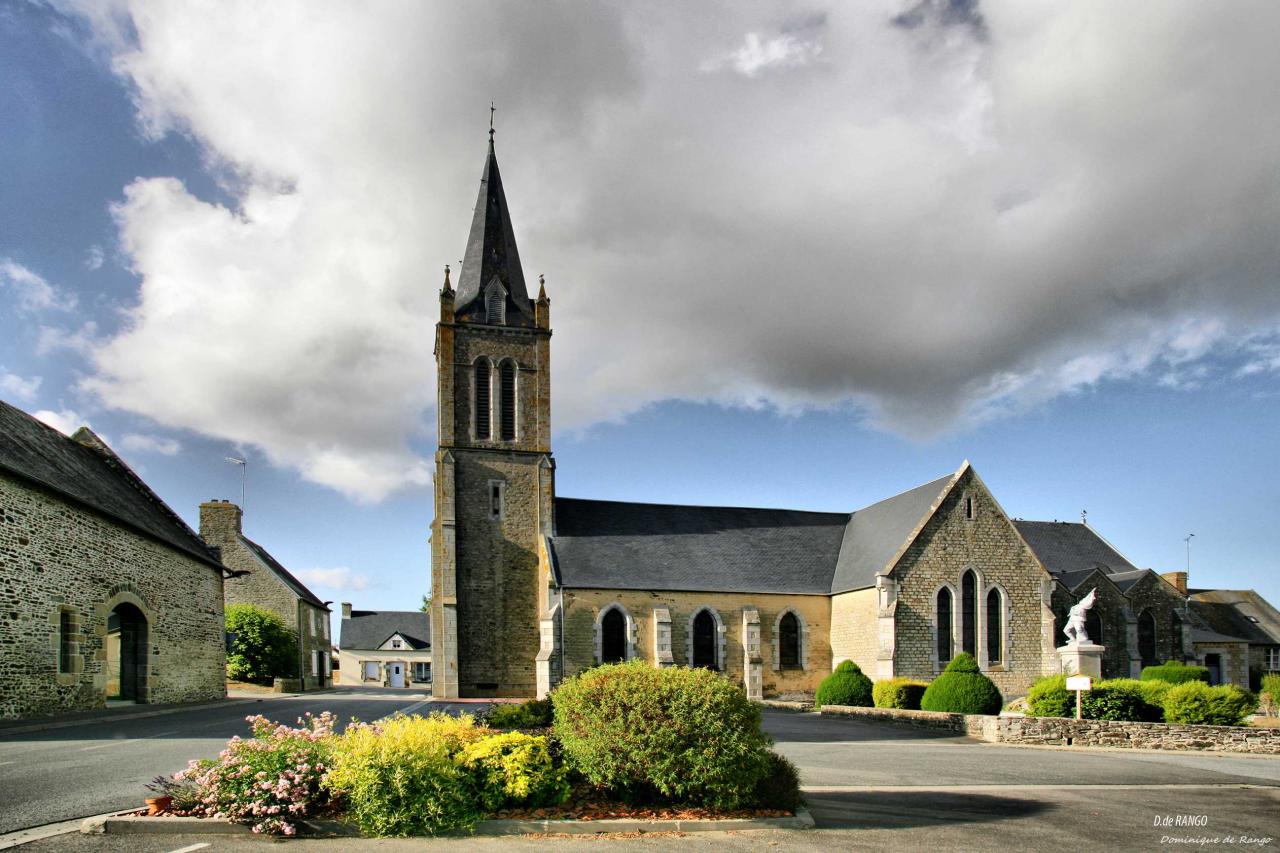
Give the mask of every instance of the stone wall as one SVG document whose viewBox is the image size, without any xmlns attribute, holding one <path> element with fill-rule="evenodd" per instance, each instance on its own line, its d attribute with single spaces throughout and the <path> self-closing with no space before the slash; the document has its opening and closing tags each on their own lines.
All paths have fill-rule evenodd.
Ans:
<svg viewBox="0 0 1280 853">
<path fill-rule="evenodd" d="M 1171 751 L 1237 752 L 1280 755 L 1280 729 L 1222 726 L 1180 725 L 1159 723 L 1076 720 L 1072 718 L 968 715 L 936 712 L 840 706 L 824 706 L 820 712 L 825 715 L 850 717 L 962 734 L 995 743 L 1076 747 L 1100 747 L 1152 749 Z"/>
<path fill-rule="evenodd" d="M 623 606 L 632 630 L 635 657 L 653 663 L 655 659 L 653 608 L 666 606 L 671 618 L 671 651 L 674 665 L 689 665 L 689 621 L 704 605 L 713 608 L 723 626 L 722 670 L 727 679 L 742 685 L 744 673 L 743 608 L 755 607 L 759 613 L 763 666 L 763 692 L 765 696 L 789 693 L 812 693 L 831 669 L 830 626 L 831 603 L 827 596 L 725 593 L 667 592 L 566 589 L 564 593 L 564 643 L 566 676 L 574 676 L 597 662 L 596 625 L 603 609 L 615 604 Z M 780 669 L 774 665 L 775 628 L 780 614 L 789 609 L 801 619 L 804 669 Z"/>
<path fill-rule="evenodd" d="M 831 625 L 830 640 L 833 666 L 847 659 L 853 661 L 870 677 L 875 678 L 878 671 L 877 590 L 871 588 L 831 596 Z"/>
<path fill-rule="evenodd" d="M 242 537 L 242 509 L 230 501 L 212 501 L 200 504 L 200 535 L 210 545 L 218 549 L 221 561 L 229 569 L 248 573 L 225 581 L 225 604 L 252 604 L 277 614 L 298 638 L 297 674 L 302 681 L 303 689 L 318 689 L 328 684 L 323 662 L 331 653 L 329 612 L 303 599 L 276 572 L 253 553 Z M 319 673 L 313 672 L 315 653 L 321 654 Z"/>
<path fill-rule="evenodd" d="M 0 473 L 0 663 L 0 718 L 25 717 L 104 707 L 108 683 L 114 680 L 107 666 L 107 621 L 112 609 L 123 602 L 136 606 L 148 621 L 143 702 L 176 703 L 213 700 L 225 697 L 225 657 L 223 637 L 223 590 L 220 570 L 136 533 L 100 515 Z M 71 672 L 59 673 L 59 610 L 71 613 L 73 636 Z"/>
<path fill-rule="evenodd" d="M 977 597 L 976 656 L 984 671 L 1007 696 L 1025 693 L 1033 681 L 1056 668 L 1056 662 L 1046 658 L 1045 632 L 1053 618 L 1041 591 L 1048 577 L 1003 511 L 972 470 L 967 470 L 931 519 L 896 564 L 889 576 L 897 583 L 894 675 L 930 680 L 949 662 L 937 658 L 935 602 L 938 591 L 945 583 L 953 587 L 954 653 L 962 651 L 962 574 L 972 568 L 978 575 Z M 999 664 L 988 660 L 986 613 L 987 594 L 994 586 L 1004 591 L 1003 652 Z M 973 500 L 973 518 L 968 518 L 967 500 Z"/>
</svg>

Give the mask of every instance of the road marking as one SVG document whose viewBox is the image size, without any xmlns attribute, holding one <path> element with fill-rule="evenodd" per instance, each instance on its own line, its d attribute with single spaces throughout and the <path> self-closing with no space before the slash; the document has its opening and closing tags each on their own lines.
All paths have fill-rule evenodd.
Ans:
<svg viewBox="0 0 1280 853">
<path fill-rule="evenodd" d="M 997 784 L 915 785 L 802 785 L 802 791 L 815 794 L 832 793 L 900 793 L 934 791 L 1005 792 L 1012 791 L 1055 791 L 1074 790 L 1097 791 L 1140 790 L 1204 790 L 1227 789 L 1273 789 L 1280 787 L 1274 783 L 1234 783 L 1167 783 L 1163 784 L 1143 783 L 1130 784 L 1124 783 L 1036 784 Z"/>
<path fill-rule="evenodd" d="M 168 853 L 191 853 L 194 851 L 206 848 L 210 846 L 210 843 L 198 843 L 171 851 Z"/>
<path fill-rule="evenodd" d="M 145 740 L 168 736 L 179 733 L 179 730 L 169 731 L 170 732 L 159 733 L 142 738 L 119 739 L 103 744 L 86 747 L 82 747 L 80 751 L 90 751 L 112 747 L 120 745 L 139 742 Z"/>
</svg>

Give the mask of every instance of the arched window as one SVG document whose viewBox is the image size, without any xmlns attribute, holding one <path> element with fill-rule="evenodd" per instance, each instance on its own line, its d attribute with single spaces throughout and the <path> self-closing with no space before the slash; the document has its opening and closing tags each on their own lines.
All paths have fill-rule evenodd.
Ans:
<svg viewBox="0 0 1280 853">
<path fill-rule="evenodd" d="M 1143 667 L 1156 665 L 1156 629 L 1155 618 L 1150 610 L 1145 610 L 1138 616 L 1138 649 Z"/>
<path fill-rule="evenodd" d="M 513 441 L 516 437 L 516 368 L 514 363 L 509 360 L 503 362 L 500 368 L 500 438 L 505 441 Z"/>
<path fill-rule="evenodd" d="M 1103 645 L 1103 630 L 1100 617 L 1096 609 L 1091 609 L 1086 611 L 1085 622 L 1085 630 L 1090 642 L 1094 644 Z"/>
<path fill-rule="evenodd" d="M 1182 660 L 1184 654 L 1182 620 L 1175 611 L 1171 616 L 1171 628 L 1170 635 L 1171 657 L 1175 660 Z"/>
<path fill-rule="evenodd" d="M 794 613 L 788 612 L 782 616 L 778 626 L 779 664 L 781 668 L 800 668 L 800 630 L 799 621 Z"/>
<path fill-rule="evenodd" d="M 692 628 L 692 655 L 691 666 L 696 667 L 702 667 L 718 670 L 719 666 L 717 650 L 717 627 L 716 620 L 708 610 L 703 609 L 694 618 Z"/>
<path fill-rule="evenodd" d="M 486 322 L 495 325 L 505 324 L 505 295 L 500 287 L 494 286 L 489 290 L 486 300 Z"/>
<path fill-rule="evenodd" d="M 620 608 L 613 607 L 606 612 L 601 621 L 601 663 L 607 663 L 624 662 L 627 658 L 627 629 L 626 620 Z"/>
<path fill-rule="evenodd" d="M 953 658 L 953 632 L 954 628 L 953 611 L 953 596 L 950 588 L 944 587 L 937 592 L 936 613 L 937 654 L 939 662 L 945 664 Z"/>
<path fill-rule="evenodd" d="M 987 658 L 989 664 L 995 664 L 1002 663 L 1004 659 L 1003 640 L 1003 601 L 1000 591 L 993 588 L 988 592 L 986 600 L 986 626 Z"/>
<path fill-rule="evenodd" d="M 976 605 L 977 581 L 975 573 L 970 570 L 965 572 L 962 578 L 962 589 L 961 593 L 962 603 L 962 651 L 972 655 L 976 655 L 976 645 L 977 631 L 976 621 L 977 609 Z"/>
<path fill-rule="evenodd" d="M 491 437 L 490 421 L 491 399 L 491 387 L 490 366 L 487 360 L 481 359 L 475 363 L 474 372 L 475 438 L 485 440 Z"/>
</svg>

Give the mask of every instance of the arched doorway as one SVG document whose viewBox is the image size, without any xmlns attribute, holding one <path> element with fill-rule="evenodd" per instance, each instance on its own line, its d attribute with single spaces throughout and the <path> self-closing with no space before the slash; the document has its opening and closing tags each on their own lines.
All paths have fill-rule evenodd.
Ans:
<svg viewBox="0 0 1280 853">
<path fill-rule="evenodd" d="M 716 621 L 709 611 L 704 609 L 697 614 L 693 622 L 693 655 L 692 666 L 719 670 L 716 644 Z"/>
<path fill-rule="evenodd" d="M 107 624 L 107 661 L 108 673 L 107 698 L 141 702 L 146 700 L 148 660 L 148 627 L 146 617 L 139 608 L 132 604 L 125 602 L 116 606 L 109 614 Z"/>
<path fill-rule="evenodd" d="M 627 659 L 626 620 L 622 613 L 616 606 L 606 612 L 601 621 L 601 663 L 614 663 L 623 662 Z"/>
<path fill-rule="evenodd" d="M 1150 610 L 1145 610 L 1139 615 L 1137 628 L 1139 653 L 1142 667 L 1157 665 L 1156 631 L 1155 618 Z"/>
</svg>

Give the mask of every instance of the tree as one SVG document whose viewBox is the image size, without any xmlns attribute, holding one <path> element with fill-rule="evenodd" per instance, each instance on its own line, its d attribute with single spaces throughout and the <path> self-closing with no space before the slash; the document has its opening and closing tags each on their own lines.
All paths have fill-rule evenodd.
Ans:
<svg viewBox="0 0 1280 853">
<path fill-rule="evenodd" d="M 430 612 L 431 606 L 431 600 L 430 595 L 422 595 L 422 604 L 420 608 L 420 612 Z"/>
<path fill-rule="evenodd" d="M 252 604 L 234 604 L 225 608 L 225 626 L 230 639 L 227 661 L 227 674 L 230 679 L 262 684 L 270 683 L 274 677 L 296 677 L 298 664 L 298 646 L 296 636 L 278 615 Z"/>
</svg>

